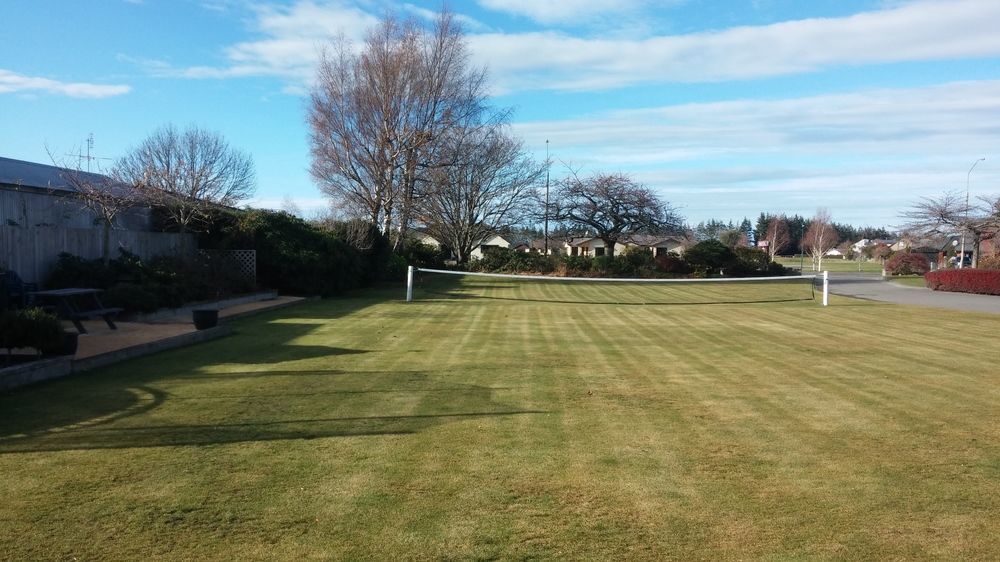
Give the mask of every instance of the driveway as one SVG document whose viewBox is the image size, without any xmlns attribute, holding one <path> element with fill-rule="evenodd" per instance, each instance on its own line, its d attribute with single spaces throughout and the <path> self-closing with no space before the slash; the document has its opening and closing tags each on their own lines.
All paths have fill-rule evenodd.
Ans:
<svg viewBox="0 0 1000 562">
<path fill-rule="evenodd" d="M 931 307 L 968 311 L 993 313 L 1000 314 L 1000 296 L 955 293 L 935 291 L 925 288 L 907 286 L 883 280 L 879 274 L 849 273 L 830 273 L 830 292 L 834 294 L 890 303 Z"/>
</svg>

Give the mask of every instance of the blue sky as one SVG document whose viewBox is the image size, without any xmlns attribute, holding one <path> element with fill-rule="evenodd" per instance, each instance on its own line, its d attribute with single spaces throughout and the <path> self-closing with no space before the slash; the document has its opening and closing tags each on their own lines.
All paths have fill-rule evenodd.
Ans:
<svg viewBox="0 0 1000 562">
<path fill-rule="evenodd" d="M 475 63 L 489 67 L 494 104 L 514 107 L 513 129 L 541 159 L 548 139 L 556 178 L 568 165 L 588 171 L 625 171 L 657 190 L 692 223 L 714 218 L 737 220 L 764 212 L 811 214 L 825 206 L 837 222 L 891 226 L 901 224 L 899 213 L 921 197 L 965 189 L 968 177 L 973 196 L 1000 193 L 1000 32 L 1000 1 L 802 0 L 468 0 L 449 4 L 464 24 Z M 363 0 L 103 0 L 96 2 L 5 0 L 0 5 L 4 34 L 0 57 L 0 156 L 50 163 L 49 154 L 74 166 L 90 132 L 94 134 L 94 156 L 114 159 L 162 124 L 196 124 L 221 132 L 232 145 L 253 154 L 259 176 L 255 206 L 279 208 L 291 199 L 307 217 L 326 205 L 310 178 L 305 106 L 318 49 L 338 32 L 361 43 L 366 29 L 388 10 L 418 18 L 429 18 L 442 3 Z M 980 157 L 986 157 L 969 177 L 968 168 Z"/>
</svg>

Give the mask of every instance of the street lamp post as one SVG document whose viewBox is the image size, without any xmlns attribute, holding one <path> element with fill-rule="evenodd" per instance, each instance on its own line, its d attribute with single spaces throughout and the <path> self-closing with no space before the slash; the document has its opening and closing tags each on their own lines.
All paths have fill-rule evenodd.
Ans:
<svg viewBox="0 0 1000 562">
<path fill-rule="evenodd" d="M 548 232 L 549 210 L 549 175 L 550 171 L 549 152 L 549 140 L 546 140 L 546 175 L 545 194 L 544 229 L 544 255 L 549 255 L 549 237 Z"/>
<path fill-rule="evenodd" d="M 964 268 L 965 256 L 965 236 L 968 223 L 970 190 L 970 183 L 971 173 L 978 163 L 985 160 L 985 156 L 975 161 L 970 168 L 967 174 L 967 188 L 965 204 L 965 222 L 962 226 L 961 246 L 961 250 L 959 262 L 959 269 Z"/>
</svg>

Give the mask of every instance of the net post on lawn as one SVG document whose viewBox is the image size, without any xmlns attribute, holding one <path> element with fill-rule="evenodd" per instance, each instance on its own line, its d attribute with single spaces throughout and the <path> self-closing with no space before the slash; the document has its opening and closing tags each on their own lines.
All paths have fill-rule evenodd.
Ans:
<svg viewBox="0 0 1000 562">
<path fill-rule="evenodd" d="M 411 302 L 412 300 L 413 287 L 414 267 L 408 265 L 407 279 L 406 302 Z"/>
<path fill-rule="evenodd" d="M 828 306 L 829 284 L 829 271 L 824 270 L 823 273 L 823 288 L 822 303 L 824 307 Z"/>
</svg>

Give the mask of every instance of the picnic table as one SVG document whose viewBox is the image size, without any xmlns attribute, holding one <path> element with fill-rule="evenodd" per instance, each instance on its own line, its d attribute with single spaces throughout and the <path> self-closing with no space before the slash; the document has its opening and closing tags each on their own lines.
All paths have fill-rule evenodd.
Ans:
<svg viewBox="0 0 1000 562">
<path fill-rule="evenodd" d="M 113 319 L 123 309 L 104 307 L 99 298 L 100 289 L 88 288 L 66 288 L 59 289 L 30 292 L 41 303 L 52 303 L 60 317 L 71 321 L 79 333 L 83 334 L 87 331 L 80 320 L 101 317 L 112 330 L 117 329 Z"/>
</svg>

